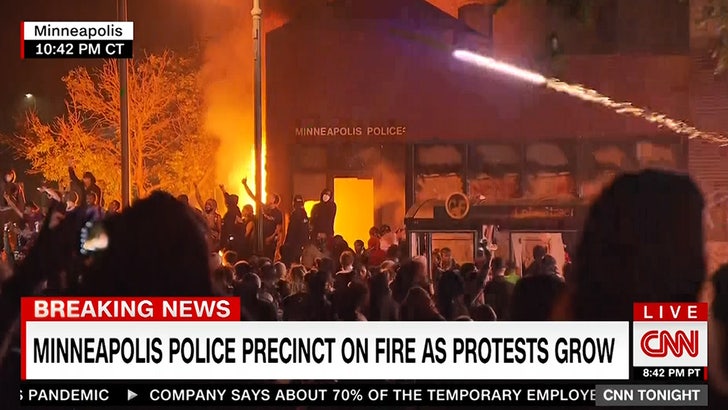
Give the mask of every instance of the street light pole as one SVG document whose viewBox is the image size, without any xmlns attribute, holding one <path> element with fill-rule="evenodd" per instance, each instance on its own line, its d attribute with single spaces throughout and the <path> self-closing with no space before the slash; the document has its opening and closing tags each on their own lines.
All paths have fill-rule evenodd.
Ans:
<svg viewBox="0 0 728 410">
<path fill-rule="evenodd" d="M 27 105 L 32 105 L 32 107 L 33 111 L 37 111 L 36 96 L 30 93 L 26 93 L 25 96 L 25 101 L 29 104 Z"/>
<path fill-rule="evenodd" d="M 255 166 L 256 172 L 255 176 L 256 192 L 257 199 L 256 203 L 257 227 L 257 250 L 262 253 L 264 249 L 263 226 L 264 219 L 262 201 L 264 201 L 263 183 L 262 179 L 263 169 L 262 148 L 263 150 L 262 125 L 262 28 L 262 10 L 260 4 L 260 0 L 254 0 L 251 12 L 253 23 L 254 63 L 254 124 Z"/>
<path fill-rule="evenodd" d="M 130 178 L 130 155 L 129 132 L 129 117 L 128 94 L 128 63 L 126 59 L 118 59 L 118 63 L 120 86 L 120 128 L 121 150 L 121 189 L 122 208 L 129 207 L 131 199 Z M 117 0 L 119 21 L 127 21 L 127 0 Z"/>
</svg>

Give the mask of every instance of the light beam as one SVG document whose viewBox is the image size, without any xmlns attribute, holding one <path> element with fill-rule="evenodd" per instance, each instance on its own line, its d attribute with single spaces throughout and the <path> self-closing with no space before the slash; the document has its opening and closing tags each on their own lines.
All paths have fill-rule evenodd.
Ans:
<svg viewBox="0 0 728 410">
<path fill-rule="evenodd" d="M 728 137 L 718 133 L 702 131 L 683 121 L 672 118 L 664 114 L 640 107 L 635 106 L 631 103 L 615 101 L 597 91 L 578 84 L 570 84 L 555 78 L 547 78 L 540 74 L 533 72 L 484 56 L 465 50 L 454 50 L 453 56 L 462 61 L 511 76 L 562 93 L 590 102 L 604 106 L 613 110 L 619 114 L 637 117 L 680 134 L 686 135 L 691 139 L 699 138 L 728 147 Z"/>
<path fill-rule="evenodd" d="M 500 61 L 465 50 L 456 50 L 453 54 L 454 57 L 460 60 L 485 68 L 503 73 L 523 80 L 534 84 L 541 85 L 546 84 L 547 80 L 544 76 Z"/>
</svg>

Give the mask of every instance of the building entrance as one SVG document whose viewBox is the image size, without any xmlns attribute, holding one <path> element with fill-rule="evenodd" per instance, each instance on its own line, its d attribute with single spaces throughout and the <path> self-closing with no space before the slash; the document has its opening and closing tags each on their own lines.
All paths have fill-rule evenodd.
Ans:
<svg viewBox="0 0 728 410">
<path fill-rule="evenodd" d="M 355 240 L 360 239 L 366 242 L 369 230 L 374 224 L 374 180 L 371 178 L 334 178 L 334 199 L 337 205 L 337 213 L 334 228 L 335 232 L 340 235 L 348 242 L 349 246 L 353 248 Z"/>
</svg>

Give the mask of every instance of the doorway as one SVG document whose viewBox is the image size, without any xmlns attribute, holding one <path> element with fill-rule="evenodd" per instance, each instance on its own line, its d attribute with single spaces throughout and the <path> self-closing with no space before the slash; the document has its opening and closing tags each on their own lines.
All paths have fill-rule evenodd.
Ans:
<svg viewBox="0 0 728 410">
<path fill-rule="evenodd" d="M 564 239 L 562 232 L 529 232 L 518 231 L 510 233 L 510 244 L 512 253 L 517 269 L 523 273 L 525 269 L 533 263 L 533 251 L 534 247 L 539 246 L 545 247 L 548 254 L 552 256 L 556 261 L 559 272 L 562 273 L 562 269 L 566 261 L 566 251 Z"/>
<path fill-rule="evenodd" d="M 355 240 L 360 239 L 367 242 L 369 229 L 374 225 L 374 180 L 371 178 L 334 178 L 334 199 L 337 205 L 337 211 L 334 228 L 337 235 L 341 235 L 348 243 L 353 249 Z"/>
</svg>

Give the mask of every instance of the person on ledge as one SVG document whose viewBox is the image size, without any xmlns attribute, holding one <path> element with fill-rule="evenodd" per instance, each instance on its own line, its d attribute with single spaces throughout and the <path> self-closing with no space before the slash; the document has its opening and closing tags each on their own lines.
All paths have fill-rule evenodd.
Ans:
<svg viewBox="0 0 728 410">
<path fill-rule="evenodd" d="M 263 247 L 263 255 L 272 261 L 280 259 L 279 250 L 282 244 L 283 236 L 283 215 L 279 208 L 281 199 L 279 195 L 274 193 L 267 194 L 267 202 L 261 206 L 262 215 Z M 247 178 L 243 178 L 242 181 L 243 186 L 250 198 L 259 204 L 260 200 L 247 184 Z"/>
<path fill-rule="evenodd" d="M 284 244 L 281 253 L 283 262 L 288 266 L 295 262 L 296 263 L 300 262 L 301 257 L 304 247 L 308 241 L 309 229 L 309 218 L 305 209 L 302 195 L 295 195 L 293 202 L 293 209 L 290 214 L 288 226 Z"/>
</svg>

